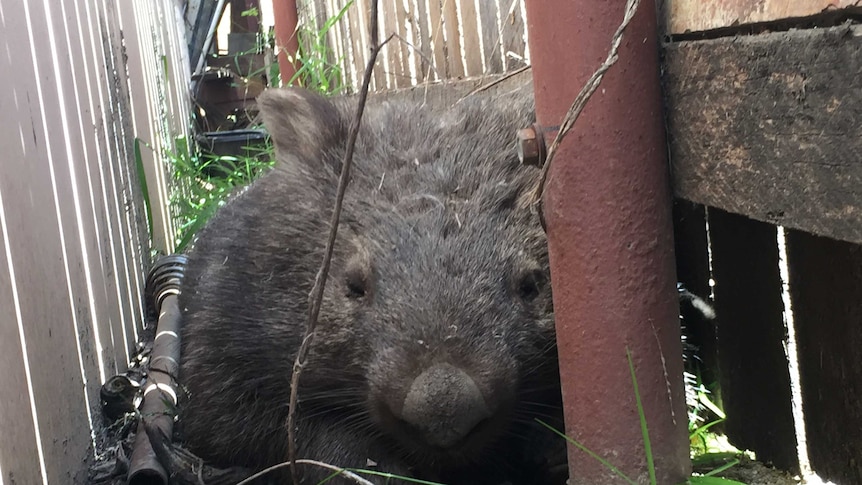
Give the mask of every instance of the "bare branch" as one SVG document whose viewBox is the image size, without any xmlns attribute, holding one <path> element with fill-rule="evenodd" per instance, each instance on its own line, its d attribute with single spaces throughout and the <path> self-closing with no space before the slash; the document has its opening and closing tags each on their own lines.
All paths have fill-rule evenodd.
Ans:
<svg viewBox="0 0 862 485">
<path fill-rule="evenodd" d="M 526 65 L 515 70 L 511 71 L 492 81 L 487 84 L 478 87 L 468 93 L 459 99 L 455 104 L 458 104 L 466 98 L 489 89 L 494 86 L 499 84 L 531 68 L 531 65 Z"/>
<path fill-rule="evenodd" d="M 296 466 L 296 412 L 299 380 L 313 340 L 322 302 L 325 285 L 331 263 L 344 197 L 350 174 L 357 137 L 368 94 L 370 81 L 377 56 L 383 44 L 378 42 L 378 6 L 376 0 L 371 0 L 370 29 L 370 36 L 372 48 L 366 66 L 356 112 L 350 128 L 345 152 L 342 162 L 342 166 L 335 203 L 330 223 L 330 230 L 323 261 L 315 279 L 313 287 L 309 295 L 309 312 L 306 327 L 306 332 L 294 362 L 291 383 L 291 390 L 287 422 L 289 463 L 293 484 L 299 484 Z"/>
<path fill-rule="evenodd" d="M 433 64 L 433 60 L 427 56 L 419 49 L 413 44 L 396 33 L 391 33 L 390 38 L 394 36 L 396 38 L 402 43 L 411 49 L 415 54 L 419 56 L 421 60 L 425 62 L 428 66 L 428 70 L 426 76 L 426 77 L 431 74 L 429 73 L 433 70 L 435 74 L 439 74 L 436 68 Z M 390 39 L 388 39 L 382 43 L 385 44 Z"/>
</svg>

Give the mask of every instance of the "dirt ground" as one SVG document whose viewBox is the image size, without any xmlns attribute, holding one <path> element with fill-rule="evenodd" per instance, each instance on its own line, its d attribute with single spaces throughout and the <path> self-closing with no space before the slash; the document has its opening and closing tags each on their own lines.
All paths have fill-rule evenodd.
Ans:
<svg viewBox="0 0 862 485">
<path fill-rule="evenodd" d="M 719 474 L 720 477 L 738 481 L 748 485 L 799 485 L 802 481 L 784 472 L 767 466 L 759 462 L 743 457 L 738 464 Z"/>
</svg>

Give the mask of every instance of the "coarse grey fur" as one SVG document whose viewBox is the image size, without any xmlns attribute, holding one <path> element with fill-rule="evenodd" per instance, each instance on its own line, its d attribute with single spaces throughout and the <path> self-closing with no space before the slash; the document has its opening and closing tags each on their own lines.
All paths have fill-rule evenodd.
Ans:
<svg viewBox="0 0 862 485">
<path fill-rule="evenodd" d="M 367 468 L 453 484 L 551 483 L 548 458 L 563 449 L 564 443 L 534 422 L 537 417 L 561 426 L 560 396 L 545 234 L 527 199 L 540 171 L 518 164 L 514 142 L 516 130 L 533 122 L 532 95 L 522 92 L 510 95 L 472 96 L 454 106 L 431 108 L 418 103 L 369 101 L 362 123 L 316 336 L 300 384 L 297 418 L 298 456 L 346 467 Z M 238 465 L 258 469 L 287 460 L 287 420 L 292 366 L 305 329 L 308 295 L 322 258 L 349 125 L 356 105 L 354 100 L 327 100 L 301 89 L 272 89 L 259 96 L 259 107 L 277 149 L 277 167 L 222 207 L 200 235 L 190 255 L 180 301 L 184 321 L 181 382 L 189 391 L 180 413 L 181 436 L 192 450 L 218 466 Z M 303 465 L 303 483 L 313 483 L 330 473 Z M 286 473 L 279 483 L 291 483 Z"/>
</svg>

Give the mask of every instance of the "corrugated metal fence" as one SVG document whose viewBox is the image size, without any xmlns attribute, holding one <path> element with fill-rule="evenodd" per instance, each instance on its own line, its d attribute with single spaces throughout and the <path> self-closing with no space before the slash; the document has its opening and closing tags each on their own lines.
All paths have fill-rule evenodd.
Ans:
<svg viewBox="0 0 862 485">
<path fill-rule="evenodd" d="M 99 387 L 106 377 L 125 370 L 141 328 L 143 278 L 151 260 L 145 207 L 135 161 L 135 135 L 142 137 L 142 158 L 150 181 L 157 181 L 151 191 L 157 247 L 168 248 L 172 232 L 160 208 L 166 187 L 165 175 L 150 165 L 186 129 L 184 116 L 162 116 L 166 113 L 187 113 L 186 69 L 171 0 L 150 1 L 70 0 L 0 0 L 0 109 L 3 115 L 0 133 L 0 249 L 0 444 L 0 483 L 85 483 L 86 466 L 97 450 L 92 425 L 98 418 Z"/>
</svg>

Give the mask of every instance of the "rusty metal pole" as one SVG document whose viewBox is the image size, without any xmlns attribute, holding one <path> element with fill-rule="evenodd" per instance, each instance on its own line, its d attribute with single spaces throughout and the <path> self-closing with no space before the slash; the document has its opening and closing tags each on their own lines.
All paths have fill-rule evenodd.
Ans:
<svg viewBox="0 0 862 485">
<path fill-rule="evenodd" d="M 278 64 L 283 86 L 287 84 L 293 77 L 299 67 L 297 59 L 297 54 L 299 49 L 298 38 L 296 33 L 298 22 L 298 14 L 296 0 L 273 0 L 273 11 L 275 26 L 275 35 Z"/>
<path fill-rule="evenodd" d="M 683 483 L 690 470 L 682 376 L 683 372 L 672 234 L 671 204 L 659 75 L 655 0 L 643 0 L 623 39 L 617 63 L 610 69 L 561 147 L 550 171 L 544 197 L 544 214 L 547 227 L 567 433 L 641 484 L 648 482 L 644 444 L 626 351 L 632 354 L 660 485 Z M 625 0 L 526 0 L 538 125 L 558 126 L 577 93 L 607 55 L 613 35 L 624 15 Z M 569 446 L 570 484 L 598 485 L 622 483 L 620 478 L 581 450 Z"/>
</svg>

